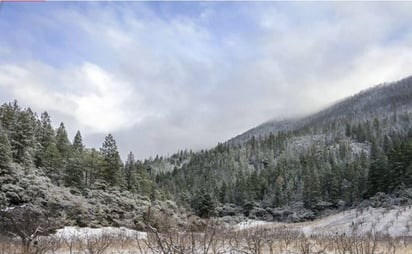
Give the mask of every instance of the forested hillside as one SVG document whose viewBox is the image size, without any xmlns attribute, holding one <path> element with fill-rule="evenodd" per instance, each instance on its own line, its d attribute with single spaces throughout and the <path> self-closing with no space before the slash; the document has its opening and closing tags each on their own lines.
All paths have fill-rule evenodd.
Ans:
<svg viewBox="0 0 412 254">
<path fill-rule="evenodd" d="M 234 144 L 245 142 L 252 137 L 266 136 L 271 133 L 275 134 L 280 131 L 289 131 L 301 129 L 306 126 L 310 127 L 321 126 L 328 123 L 333 120 L 337 120 L 342 119 L 343 122 L 352 122 L 369 120 L 375 118 L 380 118 L 386 115 L 397 112 L 402 112 L 412 107 L 412 93 L 411 84 L 412 76 L 402 80 L 388 84 L 382 84 L 361 92 L 351 97 L 345 99 L 315 114 L 299 119 L 292 119 L 279 121 L 275 120 L 267 122 L 252 129 L 228 141 L 229 143 Z"/>
<path fill-rule="evenodd" d="M 206 217 L 213 214 L 222 216 L 242 213 L 253 218 L 274 219 L 284 219 L 284 214 L 275 208 L 286 207 L 294 212 L 305 211 L 303 219 L 312 218 L 326 209 L 342 209 L 356 205 L 379 192 L 393 193 L 412 187 L 412 77 L 394 83 L 381 85 L 344 100 L 314 115 L 301 119 L 267 123 L 212 149 L 194 153 L 178 153 L 169 158 L 157 158 L 152 165 L 156 182 L 165 192 L 169 192 L 181 204 L 189 206 L 201 216 Z"/>
<path fill-rule="evenodd" d="M 99 150 L 85 147 L 82 141 L 82 136 L 79 130 L 71 141 L 62 122 L 56 130 L 52 126 L 50 117 L 46 111 L 39 117 L 29 108 L 22 109 L 15 100 L 14 102 L 0 105 L 0 210 L 29 204 L 64 224 L 86 226 L 122 225 L 130 227 L 142 228 L 145 210 L 151 207 L 153 213 L 160 210 L 170 210 L 172 215 L 177 213 L 177 207 L 171 202 L 163 202 L 166 198 L 165 194 L 157 189 L 143 165 L 135 160 L 133 154 L 129 154 L 125 163 L 121 161 L 114 138 L 110 133 L 106 136 Z"/>
<path fill-rule="evenodd" d="M 221 216 L 237 216 L 267 220 L 296 221 L 308 220 L 332 210 L 349 208 L 370 202 L 377 206 L 381 204 L 375 200 L 386 192 L 395 204 L 412 203 L 408 188 L 412 188 L 412 77 L 400 81 L 375 87 L 338 103 L 316 114 L 300 119 L 266 123 L 212 149 L 195 152 L 181 151 L 169 157 L 158 156 L 142 161 L 136 160 L 131 152 L 124 164 L 121 160 L 114 137 L 109 133 L 99 149 L 85 148 L 79 130 L 71 141 L 62 122 L 56 130 L 52 126 L 50 117 L 46 111 L 38 117 L 30 108 L 21 109 L 17 102 L 3 104 L 0 109 L 0 208 L 12 207 L 31 204 L 70 225 L 122 225 L 142 229 L 148 210 L 152 213 L 161 212 L 174 217 L 178 223 L 183 223 L 186 212 L 193 212 L 200 217 Z"/>
</svg>

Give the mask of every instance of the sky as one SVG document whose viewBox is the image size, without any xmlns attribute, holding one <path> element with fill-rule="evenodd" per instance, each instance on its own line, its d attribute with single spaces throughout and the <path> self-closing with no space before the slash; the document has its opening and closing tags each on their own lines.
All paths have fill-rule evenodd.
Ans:
<svg viewBox="0 0 412 254">
<path fill-rule="evenodd" d="M 39 114 L 45 110 L 51 115 L 54 127 L 64 122 L 71 139 L 79 129 L 87 146 L 99 148 L 108 132 L 116 139 L 122 158 L 131 150 L 138 158 L 170 154 L 183 149 L 195 150 L 210 148 L 268 120 L 307 115 L 374 85 L 397 80 L 412 74 L 412 2 L 366 2 L 362 3 L 348 2 L 84 2 L 47 2 L 43 3 L 0 3 L 0 103 L 17 99 L 20 105 L 31 108 Z"/>
</svg>

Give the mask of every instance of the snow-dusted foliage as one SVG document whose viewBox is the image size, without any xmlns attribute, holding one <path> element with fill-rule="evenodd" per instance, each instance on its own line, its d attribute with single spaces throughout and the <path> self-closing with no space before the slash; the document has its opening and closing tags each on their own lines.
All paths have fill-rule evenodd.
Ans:
<svg viewBox="0 0 412 254">
<path fill-rule="evenodd" d="M 287 120 L 283 120 L 279 121 L 275 120 L 265 123 L 250 130 L 230 140 L 229 144 L 237 144 L 247 142 L 253 135 L 255 138 L 267 136 L 271 133 L 294 131 L 307 126 L 312 127 L 320 127 L 333 121 L 336 121 L 349 119 L 354 122 L 364 122 L 373 120 L 375 118 L 380 118 L 391 115 L 395 112 L 399 113 L 406 112 L 411 112 L 412 108 L 412 76 L 396 82 L 383 84 L 363 91 L 349 98 L 345 99 L 318 113 L 302 118 Z"/>
<path fill-rule="evenodd" d="M 201 213 L 202 208 L 197 201 L 205 198 L 206 192 L 217 206 L 215 211 L 217 215 L 228 216 L 231 204 L 238 208 L 236 214 L 252 218 L 277 220 L 278 214 L 273 215 L 266 210 L 278 207 L 292 206 L 297 203 L 303 203 L 302 208 L 312 211 L 315 217 L 323 214 L 324 210 L 347 209 L 380 191 L 391 192 L 401 188 L 412 187 L 412 174 L 408 168 L 412 160 L 407 156 L 411 137 L 412 119 L 412 76 L 403 80 L 369 89 L 336 104 L 316 114 L 303 118 L 268 122 L 211 149 L 193 153 L 181 160 L 179 166 L 168 172 L 174 163 L 168 158 L 157 158 L 156 163 L 147 163 L 154 173 L 160 187 L 173 195 L 174 199 L 190 206 L 197 214 Z M 279 216 L 286 220 L 290 216 Z M 308 220 L 314 216 L 305 216 Z"/>
<path fill-rule="evenodd" d="M 147 197 L 141 196 L 137 194 L 116 188 L 96 189 L 88 189 L 82 192 L 76 191 L 70 188 L 53 185 L 48 177 L 41 176 L 39 172 L 35 172 L 25 175 L 23 170 L 17 165 L 13 165 L 13 171 L 14 173 L 5 177 L 0 177 L 2 184 L 0 188 L 2 195 L 1 205 L 7 209 L 26 204 L 31 204 L 48 214 L 46 215 L 53 217 L 58 225 L 73 225 L 98 227 L 105 226 L 120 226 L 143 229 L 145 227 L 144 220 L 144 215 L 148 209 L 152 204 Z M 177 207 L 171 201 L 165 202 L 160 201 L 151 209 L 155 213 L 166 209 L 171 214 L 181 214 Z"/>
</svg>

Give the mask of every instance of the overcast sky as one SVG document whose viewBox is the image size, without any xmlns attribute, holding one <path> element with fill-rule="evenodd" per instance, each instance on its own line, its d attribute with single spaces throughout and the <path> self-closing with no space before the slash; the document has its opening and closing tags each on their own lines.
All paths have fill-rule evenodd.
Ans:
<svg viewBox="0 0 412 254">
<path fill-rule="evenodd" d="M 76 130 L 80 129 L 87 146 L 100 147 L 106 133 L 112 133 L 117 141 L 122 157 L 132 150 L 138 159 L 158 154 L 170 154 L 181 149 L 209 148 L 267 120 L 308 114 L 336 101 L 379 83 L 396 80 L 412 74 L 412 3 L 305 3 L 301 2 L 281 3 L 212 2 L 104 3 L 91 2 L 65 3 L 0 3 L 0 100 L 5 103 L 16 98 L 23 107 L 29 106 L 36 112 L 49 111 L 55 126 L 64 121 L 72 139 Z"/>
</svg>

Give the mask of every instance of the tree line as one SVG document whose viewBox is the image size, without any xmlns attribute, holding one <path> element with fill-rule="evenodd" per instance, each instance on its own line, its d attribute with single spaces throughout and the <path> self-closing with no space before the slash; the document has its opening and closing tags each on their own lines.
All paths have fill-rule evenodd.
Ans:
<svg viewBox="0 0 412 254">
<path fill-rule="evenodd" d="M 363 120 L 362 119 L 342 118 L 327 122 L 327 124 L 305 126 L 297 130 L 277 133 L 259 137 L 251 137 L 246 143 L 235 145 L 225 143 L 209 150 L 204 150 L 190 155 L 190 159 L 187 163 L 168 172 L 159 172 L 155 179 L 158 186 L 168 192 L 181 204 L 191 208 L 201 216 L 207 216 L 207 206 L 212 211 L 215 205 L 235 204 L 246 209 L 251 206 L 278 207 L 295 204 L 301 202 L 307 209 L 323 209 L 326 204 L 329 208 L 348 207 L 355 205 L 379 192 L 390 193 L 399 189 L 412 188 L 412 116 L 409 112 L 395 113 Z"/>
<path fill-rule="evenodd" d="M 251 138 L 247 142 L 235 145 L 227 143 L 218 144 L 215 148 L 193 152 L 181 151 L 169 157 L 158 157 L 143 161 L 135 160 L 133 153 L 129 154 L 125 163 L 121 160 L 115 139 L 110 133 L 106 136 L 100 149 L 86 148 L 79 130 L 71 141 L 62 122 L 57 129 L 53 128 L 49 114 L 45 112 L 38 117 L 30 108 L 22 109 L 16 101 L 0 105 L 0 177 L 12 173 L 12 164 L 18 164 L 29 174 L 31 170 L 36 169 L 58 186 L 64 186 L 86 192 L 88 188 L 119 188 L 146 196 L 153 200 L 165 198 L 172 198 L 180 205 L 194 211 L 201 217 L 213 216 L 215 206 L 234 204 L 247 210 L 256 205 L 263 207 L 280 207 L 301 202 L 308 209 L 319 209 L 326 204 L 331 207 L 355 205 L 378 192 L 390 193 L 399 189 L 412 187 L 412 116 L 409 112 L 387 114 L 366 119 L 347 117 L 333 119 L 320 125 L 310 124 L 296 130 L 287 131 Z"/>
<path fill-rule="evenodd" d="M 121 160 L 115 139 L 111 134 L 107 135 L 99 150 L 92 148 L 86 148 L 83 142 L 81 132 L 77 131 L 71 142 L 63 122 L 57 129 L 53 128 L 50 116 L 47 112 L 43 112 L 39 117 L 29 108 L 22 109 L 16 101 L 0 106 L 0 176 L 11 173 L 13 163 L 21 165 L 28 175 L 33 168 L 39 169 L 46 176 L 50 178 L 55 185 L 64 186 L 83 190 L 89 188 L 117 187 L 154 198 L 155 194 L 154 185 L 141 162 L 135 160 L 133 153 L 129 154 L 125 163 Z"/>
</svg>

